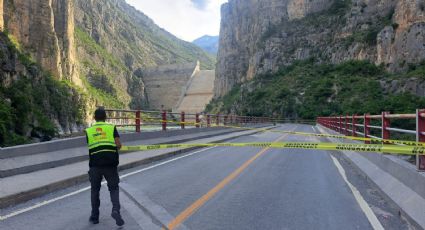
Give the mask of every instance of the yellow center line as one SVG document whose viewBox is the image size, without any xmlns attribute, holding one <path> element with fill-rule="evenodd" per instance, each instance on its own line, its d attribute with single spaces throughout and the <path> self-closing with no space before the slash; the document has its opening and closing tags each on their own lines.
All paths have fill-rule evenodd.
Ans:
<svg viewBox="0 0 425 230">
<path fill-rule="evenodd" d="M 213 188 L 200 198 L 193 203 L 176 217 L 175 219 L 168 224 L 167 229 L 173 230 L 181 224 L 201 207 L 210 199 L 217 193 L 221 190 L 229 183 L 245 170 L 249 165 L 266 152 L 271 148 L 268 147 L 263 149 L 254 156 L 247 161 L 241 166 L 225 178 Z M 280 141 L 284 138 L 290 134 L 286 134 L 273 141 L 276 142 Z"/>
</svg>

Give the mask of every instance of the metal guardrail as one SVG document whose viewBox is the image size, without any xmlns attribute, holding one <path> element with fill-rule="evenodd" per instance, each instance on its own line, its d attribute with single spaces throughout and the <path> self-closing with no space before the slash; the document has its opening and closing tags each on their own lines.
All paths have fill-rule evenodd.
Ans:
<svg viewBox="0 0 425 230">
<path fill-rule="evenodd" d="M 318 124 L 336 131 L 347 136 L 356 136 L 360 133 L 363 137 L 368 138 L 390 139 L 391 132 L 395 132 L 410 135 L 416 135 L 416 142 L 425 142 L 425 109 L 417 109 L 415 114 L 391 114 L 388 112 L 384 112 L 380 115 L 375 115 L 365 114 L 361 116 L 357 115 L 353 115 L 325 117 L 318 117 L 316 121 Z M 391 120 L 401 119 L 408 120 L 415 120 L 416 128 L 415 130 L 411 130 L 394 127 L 390 127 Z M 418 170 L 423 171 L 425 170 L 425 156 L 421 155 L 416 155 L 416 166 Z M 370 129 L 381 130 L 381 136 L 375 136 L 371 134 L 372 130 Z M 371 121 L 380 121 L 380 126 L 376 125 L 371 125 Z M 358 132 L 358 128 L 363 128 L 362 132 Z M 365 143 L 370 143 L 369 141 L 365 141 Z"/>
<path fill-rule="evenodd" d="M 172 129 L 180 128 L 180 129 L 218 126 L 233 125 L 245 125 L 277 122 L 273 119 L 268 117 L 239 116 L 232 114 L 207 114 L 197 113 L 195 114 L 182 112 L 180 113 L 175 113 L 164 111 L 131 110 L 113 109 L 104 109 L 107 113 L 107 121 L 114 124 L 118 127 L 122 127 L 127 128 L 127 131 L 140 132 L 144 128 L 146 129 L 154 127 L 159 128 L 164 131 L 171 128 Z"/>
</svg>

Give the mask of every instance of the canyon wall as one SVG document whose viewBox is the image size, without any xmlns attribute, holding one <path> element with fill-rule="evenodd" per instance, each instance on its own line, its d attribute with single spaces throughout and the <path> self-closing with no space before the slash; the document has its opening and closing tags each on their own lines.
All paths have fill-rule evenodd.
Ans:
<svg viewBox="0 0 425 230">
<path fill-rule="evenodd" d="M 298 60 L 304 60 L 313 58 L 318 62 L 340 63 L 349 60 L 368 60 L 378 65 L 382 65 L 392 72 L 401 72 L 425 59 L 425 5 L 424 1 L 412 0 L 397 1 L 393 0 L 265 0 L 229 0 L 222 8 L 222 17 L 218 58 L 216 69 L 215 92 L 216 97 L 225 95 L 233 86 L 247 81 L 258 75 L 277 71 L 282 67 L 293 63 Z"/>
<path fill-rule="evenodd" d="M 93 111 L 97 106 L 120 109 L 140 109 L 149 107 L 148 98 L 156 98 L 147 94 L 142 78 L 147 69 L 162 65 L 177 65 L 194 62 L 201 59 L 203 68 L 212 70 L 215 59 L 200 48 L 188 42 L 182 41 L 158 26 L 148 17 L 122 0 L 0 0 L 0 114 L 0 146 L 32 141 L 32 137 L 38 138 L 45 134 L 51 138 L 57 134 L 67 134 L 79 131 L 91 119 Z M 15 119 L 22 116 L 29 118 L 20 123 Z M 5 136 L 12 138 L 6 140 Z"/>
<path fill-rule="evenodd" d="M 41 64 L 43 68 L 49 71 L 60 79 L 74 80 L 78 80 L 75 64 L 74 31 L 74 12 L 73 1 L 63 0 L 2 0 L 0 3 L 0 29 L 7 32 L 15 40 L 14 43 L 19 43 L 20 49 L 31 56 L 36 62 Z"/>
</svg>

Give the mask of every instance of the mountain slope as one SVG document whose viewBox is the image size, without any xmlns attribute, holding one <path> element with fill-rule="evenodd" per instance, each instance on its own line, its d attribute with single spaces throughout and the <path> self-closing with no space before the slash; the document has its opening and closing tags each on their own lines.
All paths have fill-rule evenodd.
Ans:
<svg viewBox="0 0 425 230">
<path fill-rule="evenodd" d="M 425 89 L 425 7 L 424 1 L 408 0 L 402 1 L 388 0 L 230 0 L 222 8 L 222 18 L 215 84 L 215 100 L 208 107 L 209 111 L 218 112 L 233 112 L 245 115 L 275 116 L 283 118 L 300 118 L 311 119 L 321 115 L 356 113 L 361 114 L 367 112 L 378 114 L 382 111 L 399 112 L 411 112 L 418 108 L 424 107 Z"/>
<path fill-rule="evenodd" d="M 80 61 L 80 74 L 86 88 L 90 89 L 92 95 L 106 95 L 98 103 L 114 107 L 124 107 L 141 108 L 147 107 L 146 96 L 142 79 L 144 68 L 167 64 L 194 62 L 200 60 L 204 68 L 213 68 L 215 59 L 194 45 L 178 39 L 174 36 L 156 25 L 151 19 L 122 0 L 102 0 L 96 1 L 76 0 L 75 11 L 77 51 Z M 100 87 L 99 82 L 107 82 L 108 87 Z"/>
<path fill-rule="evenodd" d="M 392 0 L 270 0 L 258 1 L 231 0 L 222 7 L 222 19 L 220 35 L 220 48 L 218 54 L 216 89 L 215 96 L 222 96 L 235 85 L 252 79 L 256 76 L 269 72 L 276 72 L 281 66 L 290 65 L 295 61 L 315 58 L 318 62 L 339 63 L 349 60 L 367 60 L 378 65 L 384 65 L 388 71 L 395 72 L 406 71 L 410 65 L 420 63 L 425 57 L 425 6 L 423 1 L 409 0 L 400 1 Z"/>
<path fill-rule="evenodd" d="M 117 58 L 122 61 L 128 69 L 135 70 L 141 67 L 152 66 L 167 64 L 194 62 L 199 59 L 204 66 L 209 68 L 213 67 L 214 59 L 207 55 L 200 49 L 192 44 L 181 40 L 159 27 L 149 18 L 141 12 L 129 5 L 123 0 L 104 0 L 94 1 L 76 0 L 76 25 L 90 35 L 94 40 Z"/>
<path fill-rule="evenodd" d="M 382 67 L 378 67 L 371 63 L 363 61 L 350 61 L 339 64 L 316 64 L 314 60 L 296 62 L 289 66 L 281 68 L 277 73 L 260 75 L 253 79 L 235 87 L 225 96 L 216 99 L 206 107 L 209 112 L 233 113 L 251 116 L 272 116 L 283 119 L 289 118 L 294 119 L 314 119 L 318 116 L 325 116 L 347 114 L 357 114 L 361 115 L 366 113 L 379 114 L 383 111 L 388 111 L 392 113 L 411 113 L 419 108 L 425 108 L 425 65 L 418 66 L 403 74 L 392 74 L 386 71 Z"/>
<path fill-rule="evenodd" d="M 207 52 L 211 54 L 216 55 L 218 51 L 218 48 L 219 36 L 213 36 L 205 35 L 193 41 L 192 43 L 200 47 Z"/>
<path fill-rule="evenodd" d="M 55 133 L 65 134 L 81 131 L 85 123 L 91 121 L 94 108 L 101 105 L 112 108 L 142 108 L 147 106 L 147 97 L 142 77 L 145 68 L 164 64 L 193 62 L 200 60 L 204 68 L 213 68 L 216 60 L 200 48 L 190 43 L 182 41 L 154 24 L 149 18 L 129 5 L 123 0 L 0 0 L 0 34 L 7 37 L 0 39 L 1 79 L 1 93 L 0 145 L 18 143 L 29 141 L 33 138 L 44 139 L 40 136 L 54 137 Z M 26 119 L 20 123 L 21 115 Z M 17 137 L 11 139 L 6 137 Z"/>
<path fill-rule="evenodd" d="M 65 134 L 78 131 L 84 122 L 86 96 L 68 81 L 64 80 L 58 80 L 47 71 L 43 70 L 40 66 L 33 61 L 32 58 L 21 51 L 15 39 L 10 35 L 0 32 L 0 147 L 26 143 L 34 140 L 38 141 L 49 140 L 58 133 Z"/>
</svg>

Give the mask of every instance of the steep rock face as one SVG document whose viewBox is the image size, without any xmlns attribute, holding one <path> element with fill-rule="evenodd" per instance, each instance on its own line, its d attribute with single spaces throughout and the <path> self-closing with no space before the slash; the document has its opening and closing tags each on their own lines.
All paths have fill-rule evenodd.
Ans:
<svg viewBox="0 0 425 230">
<path fill-rule="evenodd" d="M 3 14 L 4 16 L 3 9 L 3 0 L 0 0 L 0 31 L 3 31 L 4 27 L 4 18 Z"/>
<path fill-rule="evenodd" d="M 281 67 L 292 63 L 297 60 L 314 58 L 319 62 L 326 62 L 339 63 L 349 60 L 368 60 L 376 64 L 382 64 L 389 70 L 394 72 L 406 70 L 409 65 L 421 62 L 425 57 L 425 35 L 424 20 L 425 5 L 424 1 L 410 0 L 403 1 L 387 0 L 343 0 L 339 1 L 325 0 L 312 1 L 294 0 L 245 1 L 231 0 L 226 4 L 222 6 L 222 19 L 220 35 L 220 42 L 216 72 L 216 84 L 215 97 L 222 96 L 226 93 L 235 85 L 251 79 L 255 76 L 269 72 L 275 72 Z"/>
<path fill-rule="evenodd" d="M 113 54 L 117 59 L 122 60 L 123 64 L 131 71 L 135 71 L 140 68 L 169 64 L 185 63 L 192 62 L 199 60 L 209 69 L 215 60 L 193 44 L 183 41 L 157 26 L 153 21 L 141 12 L 129 5 L 123 0 L 75 0 L 76 8 L 76 20 L 77 26 L 92 37 L 94 41 L 104 47 L 108 52 Z"/>
<path fill-rule="evenodd" d="M 397 29 L 390 26 L 385 27 L 378 35 L 378 43 L 377 47 L 378 53 L 376 64 L 387 64 L 391 70 L 396 70 L 404 67 L 403 63 L 420 63 L 425 57 L 425 2 L 412 0 L 408 0 L 404 1 L 398 1 L 394 16 L 394 25 L 397 25 Z"/>
<path fill-rule="evenodd" d="M 318 12 L 328 8 L 332 2 L 333 1 L 327 0 L 290 0 L 287 8 L 288 16 L 289 20 L 298 19 L 302 18 L 308 15 L 308 14 Z"/>
<path fill-rule="evenodd" d="M 200 59 L 205 68 L 211 68 L 214 59 L 196 46 L 178 39 L 169 33 L 155 25 L 151 19 L 128 4 L 123 0 L 75 0 L 75 11 L 77 46 L 77 53 L 81 60 L 80 71 L 84 83 L 88 86 L 107 93 L 118 99 L 118 103 L 135 108 L 149 107 L 145 88 L 142 78 L 145 68 L 169 64 L 179 64 L 193 62 Z M 98 87 L 92 82 L 99 78 L 107 79 L 113 90 L 107 90 Z"/>
<path fill-rule="evenodd" d="M 28 137 L 39 137 L 45 134 L 50 138 L 57 132 L 65 134 L 81 130 L 85 122 L 90 121 L 95 107 L 101 105 L 113 108 L 138 108 L 147 107 L 147 97 L 142 79 L 145 68 L 165 64 L 186 63 L 203 59 L 204 68 L 212 68 L 215 59 L 194 45 L 180 40 L 157 26 L 146 16 L 129 5 L 123 0 L 0 0 L 0 145 L 23 143 L 29 140 Z"/>
<path fill-rule="evenodd" d="M 46 69 L 62 79 L 75 80 L 78 82 L 78 76 L 76 76 L 75 67 L 74 44 L 73 42 L 74 24 L 73 1 L 63 0 L 4 0 L 2 7 L 3 12 L 4 28 L 9 34 L 13 36 L 22 47 L 20 48 L 31 55 L 34 60 L 39 63 Z"/>
<path fill-rule="evenodd" d="M 215 83 L 216 89 L 216 95 L 222 95 L 230 90 L 234 84 L 248 80 L 253 77 L 253 68 L 250 64 L 250 60 L 255 51 L 255 46 L 261 35 L 267 31 L 267 28 L 274 24 L 279 24 L 283 19 L 287 18 L 287 1 L 265 0 L 266 1 L 250 0 L 232 0 L 223 5 L 221 10 L 222 20 L 220 34 L 218 57 L 216 69 L 216 79 Z"/>
<path fill-rule="evenodd" d="M 50 72 L 57 78 L 71 81 L 82 88 L 93 99 L 91 107 L 102 105 L 113 107 L 126 107 L 141 108 L 147 104 L 143 83 L 140 74 L 143 68 L 147 67 L 173 63 L 184 63 L 202 60 L 206 67 L 211 68 L 214 59 L 192 44 L 180 40 L 157 26 L 146 16 L 129 5 L 123 0 L 31 0 L 0 0 L 0 28 L 9 34 L 13 41 L 19 45 L 19 49 L 29 55 L 46 70 Z M 99 87 L 102 81 L 112 87 Z"/>
<path fill-rule="evenodd" d="M 65 134 L 76 132 L 82 129 L 83 118 L 85 101 L 78 91 L 71 86 L 57 80 L 49 73 L 45 71 L 38 65 L 32 61 L 30 56 L 19 51 L 16 46 L 5 33 L 0 32 L 0 146 L 6 146 L 25 143 L 29 141 L 38 141 L 48 140 L 55 136 L 56 133 Z"/>
</svg>

